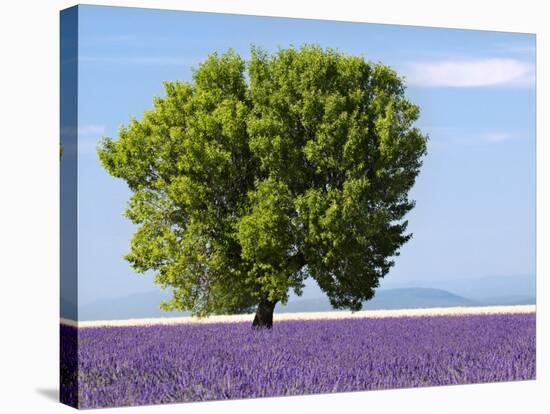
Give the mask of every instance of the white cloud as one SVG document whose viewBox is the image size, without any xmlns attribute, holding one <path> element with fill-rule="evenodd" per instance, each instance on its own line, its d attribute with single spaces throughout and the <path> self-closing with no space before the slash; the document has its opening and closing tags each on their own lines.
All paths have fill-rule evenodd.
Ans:
<svg viewBox="0 0 550 414">
<path fill-rule="evenodd" d="M 505 132 L 498 132 L 494 131 L 496 132 L 490 132 L 486 133 L 483 137 L 486 141 L 494 143 L 497 143 L 510 140 L 514 138 L 512 134 Z"/>
<path fill-rule="evenodd" d="M 536 54 L 536 44 L 533 38 L 533 40 L 529 42 L 513 43 L 501 43 L 496 45 L 496 48 L 508 53 L 527 54 Z"/>
<path fill-rule="evenodd" d="M 97 141 L 94 141 L 87 140 L 83 141 L 79 141 L 78 144 L 78 151 L 79 155 L 94 155 L 94 157 L 97 153 L 97 148 L 99 144 Z"/>
<path fill-rule="evenodd" d="M 83 126 L 78 128 L 78 132 L 79 136 L 90 136 L 101 135 L 105 133 L 105 126 L 101 125 L 85 125 Z"/>
<path fill-rule="evenodd" d="M 412 85 L 432 87 L 472 87 L 495 86 L 533 86 L 535 79 L 533 65 L 516 59 L 491 58 L 485 59 L 448 60 L 410 64 L 406 79 L 408 84 Z"/>
<path fill-rule="evenodd" d="M 534 133 L 515 129 L 507 130 L 501 130 L 497 129 L 491 130 L 482 130 L 471 127 L 453 127 L 431 126 L 427 126 L 422 129 L 430 135 L 430 145 L 440 146 L 447 145 L 458 145 L 475 146 L 480 144 L 485 145 L 498 145 L 506 142 L 517 141 L 527 141 L 536 139 Z"/>
<path fill-rule="evenodd" d="M 78 128 L 78 151 L 80 155 L 95 155 L 98 144 L 99 138 L 105 134 L 106 128 L 104 125 L 95 125 L 92 124 L 88 125 L 83 125 Z"/>
</svg>

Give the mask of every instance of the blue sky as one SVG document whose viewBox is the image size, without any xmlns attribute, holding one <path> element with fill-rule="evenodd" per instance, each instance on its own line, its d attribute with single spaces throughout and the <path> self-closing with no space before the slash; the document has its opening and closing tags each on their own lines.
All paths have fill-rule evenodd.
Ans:
<svg viewBox="0 0 550 414">
<path fill-rule="evenodd" d="M 386 25 L 92 6 L 79 6 L 79 101 L 78 112 L 79 248 L 78 252 L 79 304 L 156 289 L 151 275 L 136 276 L 122 257 L 128 250 L 129 240 L 135 229 L 122 214 L 130 194 L 124 182 L 110 176 L 100 167 L 95 150 L 99 136 L 116 137 L 118 127 L 152 107 L 152 98 L 163 94 L 162 80 L 190 80 L 192 71 L 210 52 L 232 49 L 247 57 L 252 43 L 273 52 L 278 48 L 313 43 L 389 64 L 407 79 L 407 96 L 421 107 L 421 117 L 416 125 L 431 136 L 423 168 L 411 195 L 418 205 L 408 216 L 413 239 L 403 247 L 394 268 L 381 284 L 411 280 L 466 279 L 488 275 L 535 274 L 535 35 Z"/>
</svg>

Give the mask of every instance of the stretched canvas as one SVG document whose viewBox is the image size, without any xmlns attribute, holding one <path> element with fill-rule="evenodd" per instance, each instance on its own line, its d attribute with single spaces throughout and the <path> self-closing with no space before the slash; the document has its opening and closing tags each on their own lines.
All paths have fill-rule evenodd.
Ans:
<svg viewBox="0 0 550 414">
<path fill-rule="evenodd" d="M 60 228 L 61 244 L 60 401 L 76 408 L 90 408 L 374 390 L 535 379 L 535 34 L 529 34 L 131 8 L 79 5 L 61 11 Z"/>
</svg>

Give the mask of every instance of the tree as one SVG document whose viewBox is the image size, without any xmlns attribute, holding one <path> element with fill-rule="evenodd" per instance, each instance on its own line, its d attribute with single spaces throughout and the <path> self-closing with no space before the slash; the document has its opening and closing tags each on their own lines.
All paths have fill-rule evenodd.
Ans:
<svg viewBox="0 0 550 414">
<path fill-rule="evenodd" d="M 138 227 L 132 239 L 130 252 L 125 257 L 137 272 L 155 271 L 155 283 L 172 290 L 174 298 L 160 305 L 164 310 L 189 310 L 195 315 L 247 312 L 257 307 L 253 326 L 271 327 L 274 307 L 279 302 L 286 303 L 290 289 L 301 295 L 306 277 L 313 277 L 335 308 L 361 309 L 362 302 L 372 298 L 381 278 L 388 273 L 401 246 L 411 238 L 404 217 L 415 205 L 407 196 L 419 172 L 428 139 L 413 124 L 419 116 L 419 108 L 406 99 L 404 81 L 388 66 L 313 45 L 279 50 L 273 55 L 253 46 L 248 62 L 231 50 L 223 54 L 211 54 L 194 72 L 192 82 L 164 82 L 165 96 L 154 98 L 154 107 L 119 130 L 118 139 L 103 138 L 97 153 L 108 174 L 124 179 L 133 193 L 124 214 Z"/>
</svg>

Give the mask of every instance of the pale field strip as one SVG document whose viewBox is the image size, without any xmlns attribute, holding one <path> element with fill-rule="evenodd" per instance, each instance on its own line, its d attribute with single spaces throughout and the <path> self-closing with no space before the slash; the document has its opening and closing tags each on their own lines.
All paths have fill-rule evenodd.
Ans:
<svg viewBox="0 0 550 414">
<path fill-rule="evenodd" d="M 281 321 L 294 320 L 327 320 L 354 318 L 378 318 L 424 316 L 450 316 L 504 314 L 533 313 L 537 310 L 535 305 L 514 305 L 510 306 L 461 307 L 433 308 L 387 310 L 372 310 L 352 312 L 346 311 L 311 312 L 289 313 L 274 313 L 274 323 Z M 170 317 L 139 319 L 83 321 L 78 322 L 73 320 L 61 318 L 61 324 L 82 328 L 91 327 L 111 327 L 134 326 L 166 325 L 189 324 L 196 323 L 200 324 L 217 323 L 252 322 L 255 314 L 243 314 L 239 315 L 219 315 L 201 318 L 188 316 L 180 317 Z"/>
</svg>

